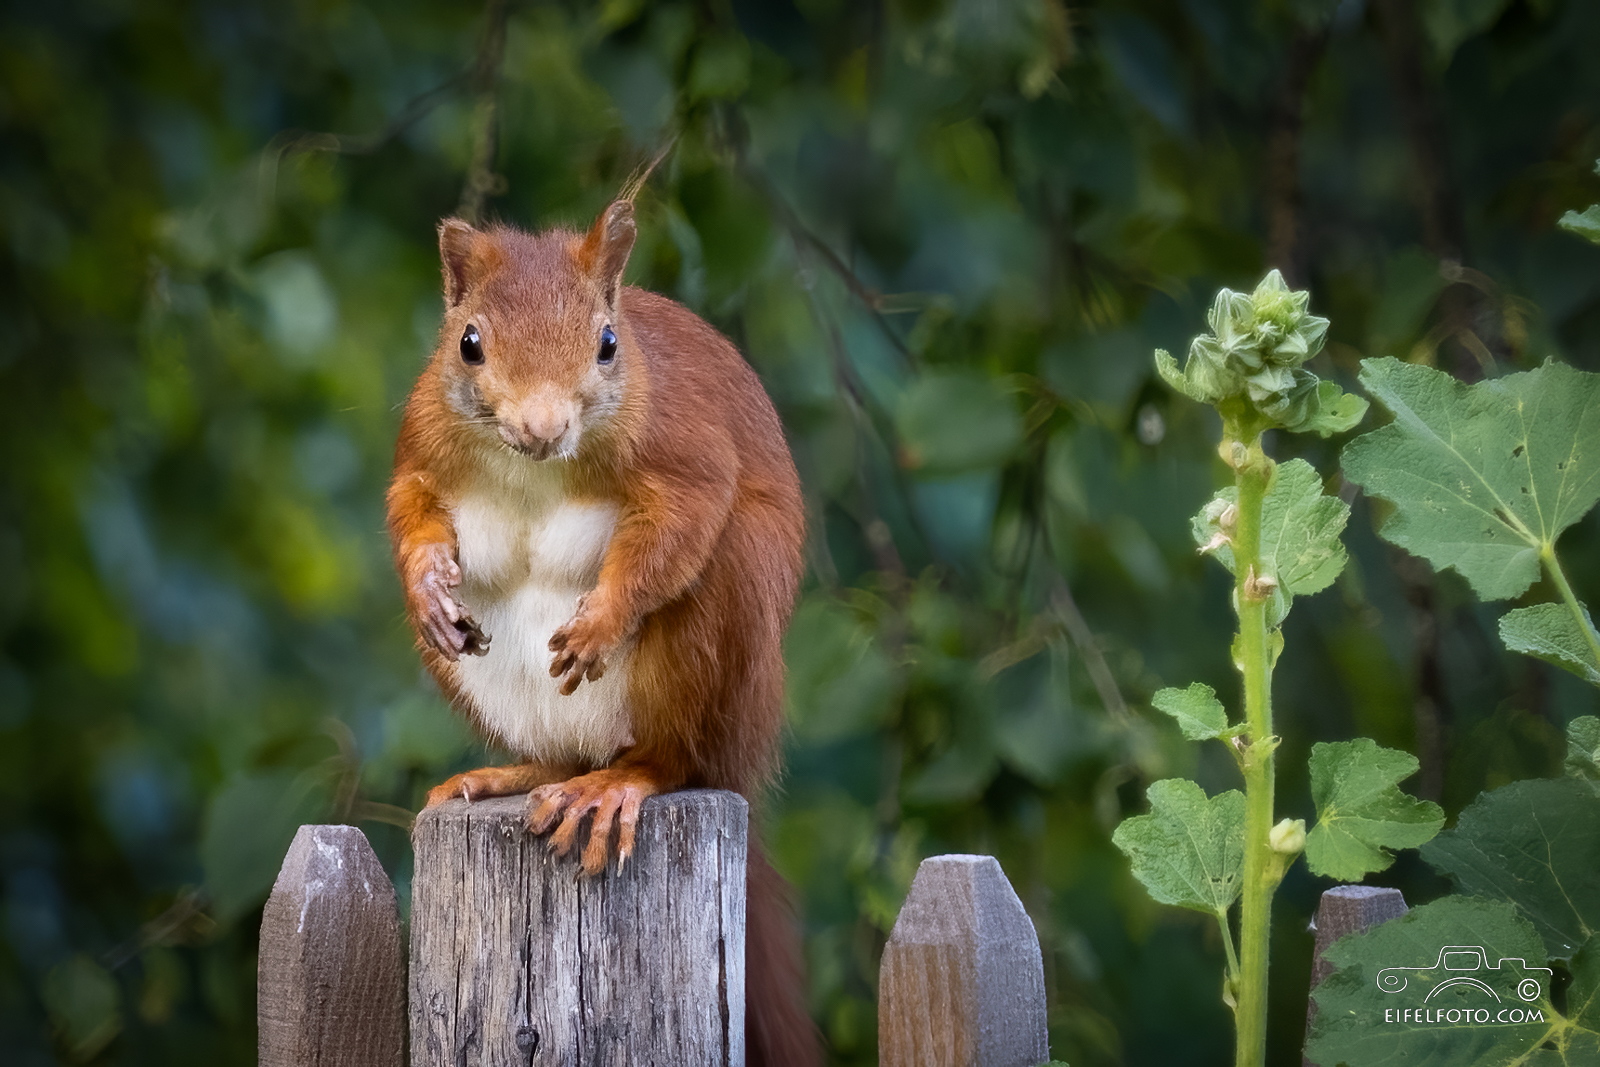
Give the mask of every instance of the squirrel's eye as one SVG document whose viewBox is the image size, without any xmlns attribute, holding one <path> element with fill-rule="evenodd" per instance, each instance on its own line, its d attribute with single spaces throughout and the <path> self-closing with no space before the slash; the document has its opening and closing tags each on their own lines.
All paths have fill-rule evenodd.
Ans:
<svg viewBox="0 0 1600 1067">
<path fill-rule="evenodd" d="M 603 365 L 611 364 L 616 357 L 617 345 L 617 338 L 611 326 L 607 325 L 602 330 L 600 336 L 600 345 L 597 357 L 597 362 Z"/>
<path fill-rule="evenodd" d="M 460 350 L 463 361 L 469 364 L 482 364 L 485 359 L 481 344 L 481 338 L 475 326 L 469 324 L 460 341 Z"/>
</svg>

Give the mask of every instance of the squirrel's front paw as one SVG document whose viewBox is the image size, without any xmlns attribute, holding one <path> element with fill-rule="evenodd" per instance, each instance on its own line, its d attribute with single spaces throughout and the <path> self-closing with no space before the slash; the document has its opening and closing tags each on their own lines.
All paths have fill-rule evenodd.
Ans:
<svg viewBox="0 0 1600 1067">
<path fill-rule="evenodd" d="M 560 679 L 560 693 L 570 696 L 585 678 L 592 682 L 600 680 L 606 668 L 605 658 L 622 642 L 624 627 L 619 624 L 612 613 L 601 609 L 595 602 L 593 593 L 582 598 L 573 617 L 553 634 L 548 647 L 555 654 L 549 670 L 551 677 Z"/>
<path fill-rule="evenodd" d="M 416 575 L 407 589 L 411 612 L 423 641 L 453 663 L 463 654 L 483 655 L 488 652 L 490 640 L 451 591 L 461 583 L 462 573 L 446 544 L 432 544 L 422 550 Z"/>
</svg>

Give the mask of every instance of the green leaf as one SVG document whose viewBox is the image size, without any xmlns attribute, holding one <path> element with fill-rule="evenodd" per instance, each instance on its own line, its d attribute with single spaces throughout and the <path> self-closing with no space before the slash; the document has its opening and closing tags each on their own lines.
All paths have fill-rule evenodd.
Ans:
<svg viewBox="0 0 1600 1067">
<path fill-rule="evenodd" d="M 744 37 L 736 35 L 707 35 L 695 49 L 694 61 L 688 79 L 688 98 L 694 100 L 737 97 L 748 85 L 751 61 L 749 43 Z"/>
<path fill-rule="evenodd" d="M 1298 459 L 1279 465 L 1262 504 L 1262 558 L 1283 589 L 1291 595 L 1315 594 L 1330 585 L 1346 564 L 1346 552 L 1339 538 L 1349 517 L 1349 506 L 1338 498 L 1322 493 L 1322 481 L 1310 464 Z"/>
<path fill-rule="evenodd" d="M 120 1006 L 120 989 L 115 979 L 105 968 L 86 955 L 76 954 L 56 965 L 45 975 L 40 992 L 46 1010 L 60 1040 L 69 1053 L 71 1061 L 84 1062 L 92 1059 L 118 1035 L 123 1024 Z"/>
<path fill-rule="evenodd" d="M 1387 849 L 1417 847 L 1432 838 L 1443 825 L 1444 815 L 1438 805 L 1408 796 L 1396 784 L 1417 771 L 1419 761 L 1408 753 L 1382 748 L 1366 737 L 1346 742 L 1314 744 L 1309 763 L 1312 793 L 1319 821 L 1306 838 L 1306 860 L 1314 873 L 1344 881 L 1358 881 L 1368 873 L 1386 869 L 1394 859 Z"/>
<path fill-rule="evenodd" d="M 1221 737 L 1229 731 L 1226 713 L 1211 687 L 1202 683 L 1193 683 L 1184 689 L 1164 688 L 1151 697 L 1151 706 L 1175 719 L 1186 738 L 1193 740 L 1203 740 Z"/>
<path fill-rule="evenodd" d="M 1386 539 L 1428 560 L 1437 569 L 1454 567 L 1483 599 L 1502 599 L 1522 594 L 1539 574 L 1539 553 L 1600 499 L 1600 376 L 1554 363 L 1492 381 L 1467 386 L 1438 371 L 1389 358 L 1364 361 L 1360 381 L 1396 417 L 1391 424 L 1355 439 L 1343 451 L 1344 472 L 1371 495 L 1393 501 L 1396 510 L 1380 532 Z"/>
<path fill-rule="evenodd" d="M 1573 958 L 1568 969 L 1572 976 L 1572 983 L 1567 992 L 1567 1016 L 1573 1025 L 1589 1032 L 1588 1048 L 1592 1057 L 1587 1063 L 1600 1063 L 1600 934 L 1590 938 Z"/>
<path fill-rule="evenodd" d="M 317 821 L 327 802 L 311 771 L 300 775 L 288 770 L 245 773 L 232 779 L 210 800 L 198 849 L 214 917 L 225 925 L 261 904 L 272 887 L 287 850 L 300 824 Z"/>
<path fill-rule="evenodd" d="M 1349 517 L 1349 507 L 1340 499 L 1323 493 L 1321 479 L 1309 464 L 1296 458 L 1278 465 L 1263 501 L 1261 525 L 1261 556 L 1264 572 L 1277 579 L 1279 587 L 1268 612 L 1268 626 L 1277 627 L 1287 613 L 1294 596 L 1318 592 L 1330 585 L 1346 564 L 1347 555 L 1339 538 Z M 1237 501 L 1236 488 L 1228 486 L 1192 520 L 1192 533 L 1202 549 L 1216 543 L 1215 555 L 1233 573 L 1235 560 L 1225 537 L 1233 532 L 1223 527 L 1226 509 Z"/>
<path fill-rule="evenodd" d="M 1504 903 L 1448 896 L 1362 933 L 1339 939 L 1324 956 L 1337 970 L 1313 990 L 1318 1008 L 1305 1053 L 1312 1062 L 1328 1065 L 1406 1064 L 1427 1067 L 1505 1067 L 1515 1063 L 1592 1064 L 1593 1034 L 1564 1020 L 1553 1006 L 1539 937 L 1526 920 Z M 1470 972 L 1441 968 L 1444 948 L 1481 951 L 1483 963 Z M 1558 1034 L 1573 1040 L 1555 1059 L 1524 1060 L 1548 1039 Z M 1464 1022 L 1457 1016 L 1408 1017 L 1405 1012 L 1488 1012 L 1487 1023 Z M 1540 987 L 1531 1002 L 1518 995 L 1518 986 L 1531 977 Z M 1392 993 L 1379 986 L 1378 977 L 1384 973 L 1405 979 Z M 1462 981 L 1440 988 L 1446 981 L 1469 976 L 1494 992 Z M 1459 968 L 1465 952 L 1451 961 Z"/>
<path fill-rule="evenodd" d="M 1294 432 L 1315 433 L 1323 437 L 1345 432 L 1355 427 L 1365 417 L 1370 405 L 1364 398 L 1343 391 L 1334 382 L 1320 381 L 1316 389 L 1316 405 L 1302 420 L 1286 427 Z"/>
<path fill-rule="evenodd" d="M 903 447 L 902 461 L 907 468 L 934 473 L 952 473 L 999 465 L 1011 456 L 1023 439 L 1023 426 L 1014 398 L 1003 383 L 979 372 L 931 372 L 916 379 L 901 397 L 894 416 Z"/>
<path fill-rule="evenodd" d="M 1269 660 L 1269 667 L 1275 668 L 1283 650 L 1284 643 L 1281 629 L 1274 629 L 1269 632 L 1267 649 Z M 1242 652 L 1240 635 L 1236 632 L 1230 644 L 1230 660 L 1236 670 L 1242 672 L 1246 669 Z"/>
<path fill-rule="evenodd" d="M 900 684 L 898 673 L 879 645 L 874 627 L 846 604 L 826 595 L 807 596 L 796 610 L 783 645 L 790 684 L 786 687 L 788 718 L 798 738 L 827 744 L 876 730 L 885 719 Z"/>
<path fill-rule="evenodd" d="M 274 253 L 254 267 L 253 276 L 265 314 L 264 333 L 275 343 L 291 366 L 308 366 L 311 357 L 334 336 L 338 328 L 339 314 L 335 295 L 313 257 L 302 251 L 291 250 Z"/>
<path fill-rule="evenodd" d="M 1568 745 L 1565 766 L 1566 773 L 1573 777 L 1600 784 L 1600 718 L 1593 716 L 1585 716 L 1573 720 L 1567 727 Z"/>
<path fill-rule="evenodd" d="M 1546 603 L 1510 611 L 1499 620 L 1499 632 L 1501 639 L 1509 649 L 1527 654 L 1554 664 L 1582 677 L 1591 684 L 1600 686 L 1600 664 L 1586 633 L 1564 604 Z M 1584 607 L 1583 612 L 1584 622 L 1592 633 L 1593 623 Z"/>
<path fill-rule="evenodd" d="M 1433 0 L 1417 5 L 1423 26 L 1434 47 L 1440 69 L 1446 68 L 1457 47 L 1469 38 L 1489 29 L 1509 5 L 1508 0 Z"/>
<path fill-rule="evenodd" d="M 1561 228 L 1600 245 L 1600 204 L 1588 206 L 1582 213 L 1569 210 L 1557 221 Z"/>
<path fill-rule="evenodd" d="M 1169 779 L 1152 783 L 1147 792 L 1152 812 L 1122 821 L 1113 835 L 1114 844 L 1129 857 L 1133 873 L 1156 901 L 1213 914 L 1224 913 L 1238 896 L 1242 872 L 1245 803 L 1243 794 L 1233 789 L 1209 800 L 1199 785 L 1185 779 Z"/>
<path fill-rule="evenodd" d="M 1600 796 L 1586 781 L 1570 778 L 1519 781 L 1481 795 L 1460 815 L 1457 825 L 1425 846 L 1420 855 L 1433 867 L 1452 878 L 1461 892 L 1503 900 L 1514 905 L 1534 924 L 1552 957 L 1569 958 L 1600 925 Z"/>
<path fill-rule="evenodd" d="M 1158 373 L 1169 386 L 1198 402 L 1211 404 L 1226 394 L 1226 383 L 1211 381 L 1205 377 L 1204 372 L 1207 368 L 1199 363 L 1192 363 L 1187 369 L 1180 369 L 1174 358 L 1165 350 L 1158 349 L 1155 353 L 1155 360 Z M 1199 379 L 1192 379 L 1191 375 L 1199 375 Z"/>
</svg>

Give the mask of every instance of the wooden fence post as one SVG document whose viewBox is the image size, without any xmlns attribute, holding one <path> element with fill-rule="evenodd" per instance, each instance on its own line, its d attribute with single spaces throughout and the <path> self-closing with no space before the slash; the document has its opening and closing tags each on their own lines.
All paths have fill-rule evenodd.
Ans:
<svg viewBox="0 0 1600 1067">
<path fill-rule="evenodd" d="M 879 1054 L 881 1067 L 1035 1067 L 1049 1059 L 1042 959 L 1036 931 L 996 860 L 990 856 L 946 855 L 922 861 L 882 956 L 879 997 Z"/>
<path fill-rule="evenodd" d="M 698 790 L 666 794 L 646 800 L 638 828 L 637 848 L 625 869 L 585 879 L 574 856 L 559 858 L 525 829 L 525 797 L 448 802 L 419 814 L 413 833 L 415 861 L 411 923 L 410 1033 L 412 1067 L 473 1067 L 477 1065 L 678 1065 L 744 1067 L 744 1036 L 747 804 L 732 793 Z"/>
<path fill-rule="evenodd" d="M 1333 965 L 1324 958 L 1324 952 L 1338 939 L 1348 934 L 1362 931 L 1406 914 L 1408 909 L 1401 892 L 1397 889 L 1357 885 L 1342 885 L 1325 891 L 1310 927 L 1315 937 L 1315 951 L 1310 986 L 1311 992 L 1334 971 Z M 1317 1012 L 1317 1004 L 1308 991 L 1307 1010 L 1307 1037 Z M 1314 1062 L 1303 1056 L 1303 1067 L 1318 1067 Z"/>
<path fill-rule="evenodd" d="M 304 825 L 293 840 L 262 916 L 258 970 L 258 1054 L 260 1067 L 399 1067 L 403 1062 L 405 984 L 396 900 L 392 885 L 363 833 L 352 825 Z"/>
</svg>

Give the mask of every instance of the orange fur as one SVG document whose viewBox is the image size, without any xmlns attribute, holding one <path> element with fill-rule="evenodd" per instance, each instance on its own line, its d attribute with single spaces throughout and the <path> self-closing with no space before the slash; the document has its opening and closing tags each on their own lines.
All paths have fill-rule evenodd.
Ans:
<svg viewBox="0 0 1600 1067">
<path fill-rule="evenodd" d="M 719 332 L 674 301 L 620 283 L 635 231 L 631 203 L 614 202 L 586 234 L 557 231 L 534 235 L 501 226 L 481 232 L 453 219 L 439 227 L 447 307 L 440 345 L 407 402 L 388 499 L 394 553 L 424 663 L 459 710 L 529 761 L 524 766 L 468 772 L 434 789 L 429 799 L 533 789 L 528 825 L 565 854 L 585 818 L 592 824 L 582 863 L 591 874 L 606 865 L 614 825 L 625 860 L 640 802 L 653 793 L 699 786 L 730 789 L 754 800 L 776 772 L 782 717 L 782 640 L 801 576 L 804 517 L 798 479 L 775 411 L 750 366 Z M 540 567 L 548 566 L 556 584 L 580 573 L 588 546 L 596 552 L 597 574 L 566 622 L 550 635 L 550 692 L 525 679 L 531 697 L 564 708 L 588 707 L 597 725 L 579 741 L 562 741 L 559 717 L 548 737 L 512 721 L 476 678 L 501 678 L 460 657 L 481 655 L 500 669 L 527 650 L 476 628 L 468 593 L 506 608 L 524 587 L 544 596 Z M 751 1064 L 800 1065 L 819 1061 L 817 1034 L 805 1016 L 797 937 L 781 883 L 751 841 L 748 1040 Z M 530 517 L 533 563 L 513 537 L 508 548 L 474 527 L 500 555 L 463 543 L 468 505 L 491 514 L 559 514 L 560 520 Z M 465 363 L 458 344 L 470 326 L 481 340 L 482 364 Z M 608 365 L 596 358 L 602 325 L 616 333 L 616 358 Z M 618 701 L 626 721 L 611 724 L 606 699 Z"/>
<path fill-rule="evenodd" d="M 577 772 L 576 768 L 563 765 L 549 765 L 530 761 L 506 767 L 487 767 L 455 775 L 429 790 L 427 805 L 432 806 L 455 798 L 464 798 L 470 801 L 527 793 L 538 787 L 573 777 Z"/>
</svg>

